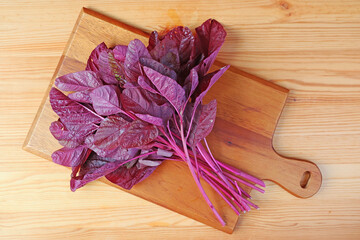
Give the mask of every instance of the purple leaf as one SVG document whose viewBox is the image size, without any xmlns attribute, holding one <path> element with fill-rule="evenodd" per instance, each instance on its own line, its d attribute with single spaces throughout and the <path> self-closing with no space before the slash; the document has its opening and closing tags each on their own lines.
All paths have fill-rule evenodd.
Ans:
<svg viewBox="0 0 360 240">
<path fill-rule="evenodd" d="M 106 178 L 110 181 L 125 189 L 129 190 L 136 184 L 142 181 L 148 177 L 156 168 L 157 167 L 146 167 L 139 169 L 135 166 L 132 167 L 128 169 L 126 166 L 122 166 L 113 172 L 106 175 Z"/>
<path fill-rule="evenodd" d="M 140 85 L 135 82 L 128 82 L 124 84 L 123 87 L 124 88 L 135 88 L 140 87 L 138 86 Z M 139 76 L 139 78 L 141 77 L 143 76 Z"/>
<path fill-rule="evenodd" d="M 147 48 L 148 50 L 149 51 L 150 51 L 160 42 L 158 34 L 158 32 L 154 31 L 150 34 L 149 40 L 149 44 Z"/>
<path fill-rule="evenodd" d="M 195 69 L 192 69 L 190 72 L 190 73 L 187 78 L 186 78 L 184 83 L 184 87 L 183 87 L 185 91 L 188 96 L 188 98 L 190 98 L 192 94 L 193 94 L 197 87 L 199 82 L 198 79 L 198 75 Z"/>
<path fill-rule="evenodd" d="M 75 148 L 70 148 L 64 147 L 56 151 L 51 155 L 53 162 L 54 162 L 61 165 L 69 167 L 75 167 L 80 165 L 84 163 L 91 151 L 87 148 L 84 146 L 79 146 Z"/>
<path fill-rule="evenodd" d="M 121 95 L 121 102 L 123 106 L 123 107 L 127 112 L 131 111 L 135 113 L 139 113 L 146 114 L 152 107 L 152 103 L 143 95 L 143 91 L 141 89 L 137 88 L 130 88 L 128 89 L 124 89 Z"/>
<path fill-rule="evenodd" d="M 139 86 L 148 91 L 156 94 L 159 93 L 155 90 L 154 90 L 146 80 L 147 80 L 145 76 L 139 76 L 138 78 L 138 82 Z"/>
<path fill-rule="evenodd" d="M 120 83 L 120 85 L 124 85 L 126 83 L 125 76 L 125 72 L 123 64 L 117 61 L 114 56 L 113 52 L 109 49 L 108 51 L 104 51 L 99 54 L 99 58 L 98 62 L 99 68 L 99 74 L 102 80 L 108 84 L 116 84 Z"/>
<path fill-rule="evenodd" d="M 71 125 L 70 124 L 68 128 L 60 121 L 56 121 L 52 123 L 50 127 L 50 131 L 54 137 L 58 140 L 60 144 L 66 147 L 70 148 L 74 148 L 78 146 L 83 144 L 87 136 L 95 131 L 98 127 L 98 126 L 94 124 L 84 125 Z"/>
<path fill-rule="evenodd" d="M 153 93 L 148 91 L 142 91 L 144 96 L 150 101 L 156 103 L 158 105 L 160 105 L 169 104 L 166 98 L 164 98 L 157 90 L 157 93 Z"/>
<path fill-rule="evenodd" d="M 153 115 L 145 114 L 135 114 L 138 118 L 144 121 L 152 124 L 158 126 L 163 126 L 164 120 L 162 118 L 151 116 Z"/>
<path fill-rule="evenodd" d="M 93 106 L 96 112 L 101 115 L 110 115 L 115 114 L 121 112 L 120 103 L 119 101 L 120 91 L 118 87 L 111 85 L 106 85 L 95 89 L 90 93 L 90 96 L 92 100 Z"/>
<path fill-rule="evenodd" d="M 180 67 L 180 61 L 179 52 L 177 48 L 171 48 L 173 49 L 169 49 L 169 50 L 165 55 L 160 58 L 160 63 L 161 63 L 176 71 L 179 71 Z"/>
<path fill-rule="evenodd" d="M 170 38 L 164 38 L 159 44 L 154 47 L 150 53 L 153 59 L 174 70 L 177 71 L 180 69 L 180 62 L 178 46 L 177 45 L 176 40 L 168 39 Z"/>
<path fill-rule="evenodd" d="M 136 82 L 138 78 L 139 75 L 141 75 L 139 60 L 142 57 L 149 58 L 151 57 L 147 49 L 143 43 L 140 40 L 136 39 L 129 43 L 128 47 L 124 64 L 125 66 L 125 71 L 126 75 L 131 82 Z"/>
<path fill-rule="evenodd" d="M 66 135 L 67 130 L 65 126 L 60 120 L 52 122 L 49 128 L 49 129 L 52 134 L 57 140 L 62 139 L 64 135 Z"/>
<path fill-rule="evenodd" d="M 112 150 L 105 150 L 96 146 L 94 143 L 94 135 L 90 135 L 86 138 L 85 142 L 86 146 L 90 149 L 94 151 L 99 156 L 111 159 L 118 160 L 126 160 L 126 159 L 134 157 L 135 155 L 138 151 L 138 149 L 134 148 L 126 149 L 119 147 L 116 148 Z"/>
<path fill-rule="evenodd" d="M 134 120 L 133 122 L 129 123 L 129 125 L 125 128 L 124 126 L 124 130 L 122 133 L 120 137 L 120 146 L 124 148 L 131 148 L 140 147 L 154 140 L 158 135 L 158 131 L 156 127 L 145 122 L 140 120 Z"/>
<path fill-rule="evenodd" d="M 201 43 L 199 39 L 199 37 L 195 36 L 193 47 L 192 47 L 189 61 L 188 63 L 189 67 L 197 65 L 196 64 L 196 62 L 200 62 L 204 56 L 201 52 Z M 200 61 L 197 61 L 198 60 Z"/>
<path fill-rule="evenodd" d="M 175 80 L 177 79 L 177 75 L 175 71 L 161 63 L 153 59 L 147 58 L 140 58 L 140 62 L 142 66 L 145 66 L 150 68 L 160 73 L 161 74 L 171 78 Z"/>
<path fill-rule="evenodd" d="M 79 72 L 71 73 L 57 78 L 55 81 L 55 85 L 61 90 L 66 91 L 79 91 L 90 90 L 97 87 L 101 86 L 102 84 L 101 80 L 100 80 L 95 72 L 89 71 L 81 71 Z"/>
<path fill-rule="evenodd" d="M 168 52 L 172 50 L 177 49 L 177 45 L 175 40 L 167 39 L 163 39 L 151 50 L 150 54 L 153 59 L 159 62 L 160 62 L 161 58 L 165 56 Z"/>
<path fill-rule="evenodd" d="M 199 70 L 198 71 L 199 76 L 202 77 L 208 72 L 210 68 L 213 64 L 219 51 L 220 51 L 220 48 L 219 48 L 213 52 L 207 57 L 203 60 L 201 62 L 199 66 L 198 67 Z"/>
<path fill-rule="evenodd" d="M 161 94 L 163 96 L 173 105 L 175 109 L 179 112 L 185 102 L 185 92 L 184 90 L 175 80 L 161 74 L 150 68 L 146 67 L 144 67 L 144 71 L 147 76 Z"/>
<path fill-rule="evenodd" d="M 93 151 L 98 155 L 102 157 L 105 157 L 110 154 L 116 150 L 116 148 L 111 150 L 105 150 L 99 147 L 94 144 L 95 138 L 95 136 L 94 135 L 90 135 L 86 137 L 85 142 L 84 142 L 87 147 Z"/>
<path fill-rule="evenodd" d="M 156 127 L 140 120 L 135 120 L 132 122 L 126 122 L 123 118 L 116 116 L 110 116 L 103 121 L 100 126 L 94 137 L 94 143 L 95 147 L 99 148 L 105 151 L 109 151 L 114 150 L 119 147 L 124 148 L 134 148 L 142 146 L 147 144 L 155 139 L 158 135 L 158 131 Z"/>
<path fill-rule="evenodd" d="M 92 101 L 90 95 L 90 94 L 92 90 L 84 90 L 86 91 L 82 91 L 71 93 L 68 95 L 69 98 L 75 101 L 85 103 L 92 103 Z"/>
<path fill-rule="evenodd" d="M 214 125 L 216 116 L 216 107 L 217 105 L 216 100 L 212 100 L 211 102 L 206 105 L 199 105 L 197 109 L 195 111 L 194 119 L 191 128 L 189 138 L 188 140 L 191 145 L 194 146 L 208 135 L 211 131 Z"/>
<path fill-rule="evenodd" d="M 201 79 L 198 89 L 200 93 L 197 97 L 195 101 L 195 107 L 202 102 L 202 100 L 206 94 L 215 83 L 223 74 L 230 66 L 231 65 L 228 65 L 216 71 L 209 74 L 205 75 L 203 79 Z"/>
<path fill-rule="evenodd" d="M 208 56 L 216 50 L 221 47 L 225 40 L 226 35 L 226 31 L 220 23 L 213 19 L 209 19 L 196 29 L 197 35 L 199 39 L 201 44 L 200 45 L 205 56 L 206 57 Z"/>
<path fill-rule="evenodd" d="M 126 45 L 118 45 L 113 49 L 114 57 L 115 59 L 121 62 L 124 62 L 126 57 L 127 47 Z"/>
<path fill-rule="evenodd" d="M 108 158 L 104 158 L 97 155 L 98 154 L 92 153 L 89 157 L 83 165 L 82 165 L 78 175 L 76 175 L 77 170 L 73 171 L 72 177 L 70 183 L 71 190 L 74 191 L 88 183 L 95 180 L 100 178 L 112 172 L 118 168 L 122 165 L 124 161 L 114 160 Z"/>
<path fill-rule="evenodd" d="M 53 109 L 60 116 L 59 120 L 51 124 L 50 131 L 59 142 L 65 147 L 53 153 L 53 161 L 73 168 L 70 185 L 73 191 L 89 182 L 104 176 L 116 184 L 128 189 L 149 176 L 164 159 L 172 158 L 173 152 L 171 146 L 166 146 L 159 137 L 159 129 L 173 132 L 175 145 L 182 146 L 182 142 L 178 138 L 181 134 L 176 125 L 182 124 L 187 134 L 186 138 L 195 153 L 199 151 L 194 147 L 209 134 L 214 124 L 216 112 L 216 100 L 202 106 L 203 97 L 228 67 L 223 68 L 213 73 L 207 74 L 217 55 L 224 41 L 226 34 L 221 24 L 213 20 L 208 20 L 196 29 L 196 36 L 187 27 L 176 27 L 162 36 L 155 32 L 151 33 L 147 49 L 140 40 L 133 40 L 128 46 L 120 45 L 110 49 L 103 43 L 96 47 L 89 58 L 85 71 L 62 76 L 56 80 L 56 85 L 65 91 L 76 91 L 66 96 L 55 88 L 50 91 L 50 102 Z M 185 120 L 180 122 L 179 117 Z"/>
<path fill-rule="evenodd" d="M 52 88 L 49 94 L 50 98 L 50 102 L 53 110 L 57 113 L 63 123 L 72 125 L 97 123 L 101 122 L 102 118 L 92 111 L 84 106 L 70 99 L 60 91 L 56 88 Z"/>
<path fill-rule="evenodd" d="M 146 92 L 140 88 L 132 88 L 130 89 L 124 89 L 121 97 L 121 101 L 125 110 L 134 112 L 135 114 L 139 114 L 140 118 L 148 122 L 152 120 L 159 124 L 159 120 L 157 118 L 161 119 L 165 121 L 171 117 L 172 113 L 171 106 L 166 103 L 162 105 L 158 105 L 150 98 L 148 94 L 146 96 Z M 156 118 L 152 118 L 146 117 L 147 114 L 156 117 Z"/>
<path fill-rule="evenodd" d="M 87 62 L 86 70 L 97 72 L 98 72 L 99 68 L 98 64 L 99 54 L 104 51 L 107 52 L 108 50 L 108 49 L 104 42 L 100 44 L 92 51 L 90 56 Z"/>
<path fill-rule="evenodd" d="M 105 155 L 105 157 L 117 160 L 125 160 L 133 158 L 139 153 L 139 149 L 137 148 L 130 148 L 126 149 L 119 147 L 114 151 Z"/>
<path fill-rule="evenodd" d="M 170 39 L 175 41 L 178 48 L 179 55 L 180 61 L 181 63 L 185 63 L 189 60 L 191 53 L 192 49 L 194 46 L 195 37 L 193 35 L 190 29 L 186 27 L 179 26 L 169 31 L 164 37 L 164 39 Z"/>
</svg>

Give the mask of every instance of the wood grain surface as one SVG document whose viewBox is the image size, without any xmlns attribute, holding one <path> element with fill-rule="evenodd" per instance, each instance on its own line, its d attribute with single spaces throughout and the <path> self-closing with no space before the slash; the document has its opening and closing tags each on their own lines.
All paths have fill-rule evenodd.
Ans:
<svg viewBox="0 0 360 240">
<path fill-rule="evenodd" d="M 289 90 L 270 82 L 242 71 L 231 66 L 206 96 L 205 102 L 217 99 L 217 117 L 211 134 L 207 137 L 213 153 L 216 158 L 260 179 L 270 180 L 278 184 L 294 195 L 303 198 L 311 197 L 318 191 L 321 185 L 321 174 L 318 167 L 314 163 L 304 160 L 289 159 L 278 154 L 274 150 L 272 144 L 272 138 L 282 110 L 285 104 Z M 50 124 L 58 119 L 51 107 L 49 99 L 49 91 L 54 85 L 55 78 L 71 73 L 84 70 L 88 57 L 96 46 L 102 42 L 111 47 L 120 44 L 127 44 L 134 39 L 138 39 L 147 45 L 149 36 L 135 28 L 92 10 L 85 8 L 82 9 L 48 88 L 24 143 L 24 149 L 41 157 L 51 160 L 51 154 L 62 147 L 49 131 Z M 228 233 L 232 233 L 239 218 L 226 203 L 206 182 L 202 183 L 210 199 L 226 223 L 223 227 L 206 203 L 195 183 L 185 163 L 166 161 L 145 181 L 135 186 L 128 192 L 135 195 Z M 221 68 L 224 64 L 216 62 L 211 71 Z M 99 180 L 120 188 L 103 177 Z M 240 216 L 245 218 L 245 213 Z"/>
<path fill-rule="evenodd" d="M 10 1 L 0 3 L 0 135 L 0 237 L 7 239 L 141 239 L 179 239 L 183 238 L 206 239 L 358 239 L 360 235 L 360 83 L 360 1 L 207 1 L 196 3 L 188 1 L 177 2 L 143 1 L 130 2 L 108 1 L 61 1 L 57 2 L 41 1 Z M 69 171 L 21 150 L 21 146 L 69 36 L 79 11 L 84 5 L 147 31 L 154 29 L 160 30 L 173 25 L 183 24 L 193 28 L 210 17 L 218 19 L 228 30 L 229 36 L 219 56 L 220 60 L 290 89 L 290 94 L 275 134 L 273 144 L 278 152 L 289 157 L 309 159 L 318 164 L 323 173 L 323 186 L 318 194 L 309 199 L 297 199 L 269 181 L 266 195 L 255 194 L 254 199 L 261 205 L 261 210 L 249 212 L 232 236 L 225 234 L 192 220 L 98 182 L 89 184 L 86 191 L 70 192 L 69 187 L 63 184 L 69 179 Z"/>
</svg>

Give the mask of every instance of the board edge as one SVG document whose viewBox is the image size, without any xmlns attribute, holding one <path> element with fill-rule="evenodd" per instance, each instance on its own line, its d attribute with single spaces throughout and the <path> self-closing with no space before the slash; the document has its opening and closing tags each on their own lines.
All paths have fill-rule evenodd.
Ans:
<svg viewBox="0 0 360 240">
<path fill-rule="evenodd" d="M 39 107 L 25 139 L 23 144 L 22 147 L 23 150 L 28 151 L 33 153 L 37 152 L 36 150 L 32 150 L 31 146 L 29 146 L 33 132 L 41 114 L 45 106 L 45 103 L 47 99 L 49 93 L 53 85 L 54 80 L 58 73 L 60 68 L 62 65 L 64 61 L 65 56 L 69 49 L 74 38 L 74 36 L 81 20 L 84 14 L 84 10 L 83 8 L 80 12 L 79 16 L 78 16 L 69 38 L 66 44 L 62 54 L 52 77 L 46 90 L 42 99 Z M 41 153 L 39 154 L 35 154 L 37 155 L 43 157 Z"/>
</svg>

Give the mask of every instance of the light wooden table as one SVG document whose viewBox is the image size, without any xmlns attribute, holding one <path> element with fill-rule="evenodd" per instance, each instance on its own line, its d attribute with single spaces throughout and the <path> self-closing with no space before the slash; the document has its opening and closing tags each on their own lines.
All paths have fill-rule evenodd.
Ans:
<svg viewBox="0 0 360 240">
<path fill-rule="evenodd" d="M 136 1 L 132 2 L 110 1 L 36 1 L 0 1 L 0 239 L 213 239 L 360 239 L 360 2 L 356 0 L 340 1 L 278 1 L 274 0 L 244 1 L 171 1 Z M 94 182 L 73 194 L 69 189 L 69 170 L 23 151 L 21 147 L 51 77 L 80 10 L 84 5 L 147 31 L 154 29 L 160 30 L 168 26 L 183 24 L 193 28 L 211 16 L 225 25 L 229 35 L 218 59 L 292 90 L 275 135 L 274 147 L 281 154 L 292 157 L 309 159 L 318 164 L 323 173 L 323 186 L 317 195 L 309 199 L 299 199 L 292 196 L 273 183 L 267 182 L 267 192 L 263 195 L 254 193 L 255 201 L 261 206 L 261 210 L 249 212 L 231 236 L 99 182 Z"/>
</svg>

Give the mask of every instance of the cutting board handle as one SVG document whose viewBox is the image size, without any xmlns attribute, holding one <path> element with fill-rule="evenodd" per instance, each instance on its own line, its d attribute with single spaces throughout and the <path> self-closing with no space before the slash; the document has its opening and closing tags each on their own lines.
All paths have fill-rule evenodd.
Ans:
<svg viewBox="0 0 360 240">
<path fill-rule="evenodd" d="M 321 186 L 322 181 L 322 177 L 321 172 L 317 165 L 312 162 L 304 160 L 290 158 L 284 157 L 280 155 L 274 151 L 274 158 L 276 158 L 270 170 L 270 176 L 268 180 L 270 180 L 276 183 L 282 187 L 290 193 L 298 197 L 303 198 L 308 198 L 312 196 L 317 193 Z"/>
</svg>

